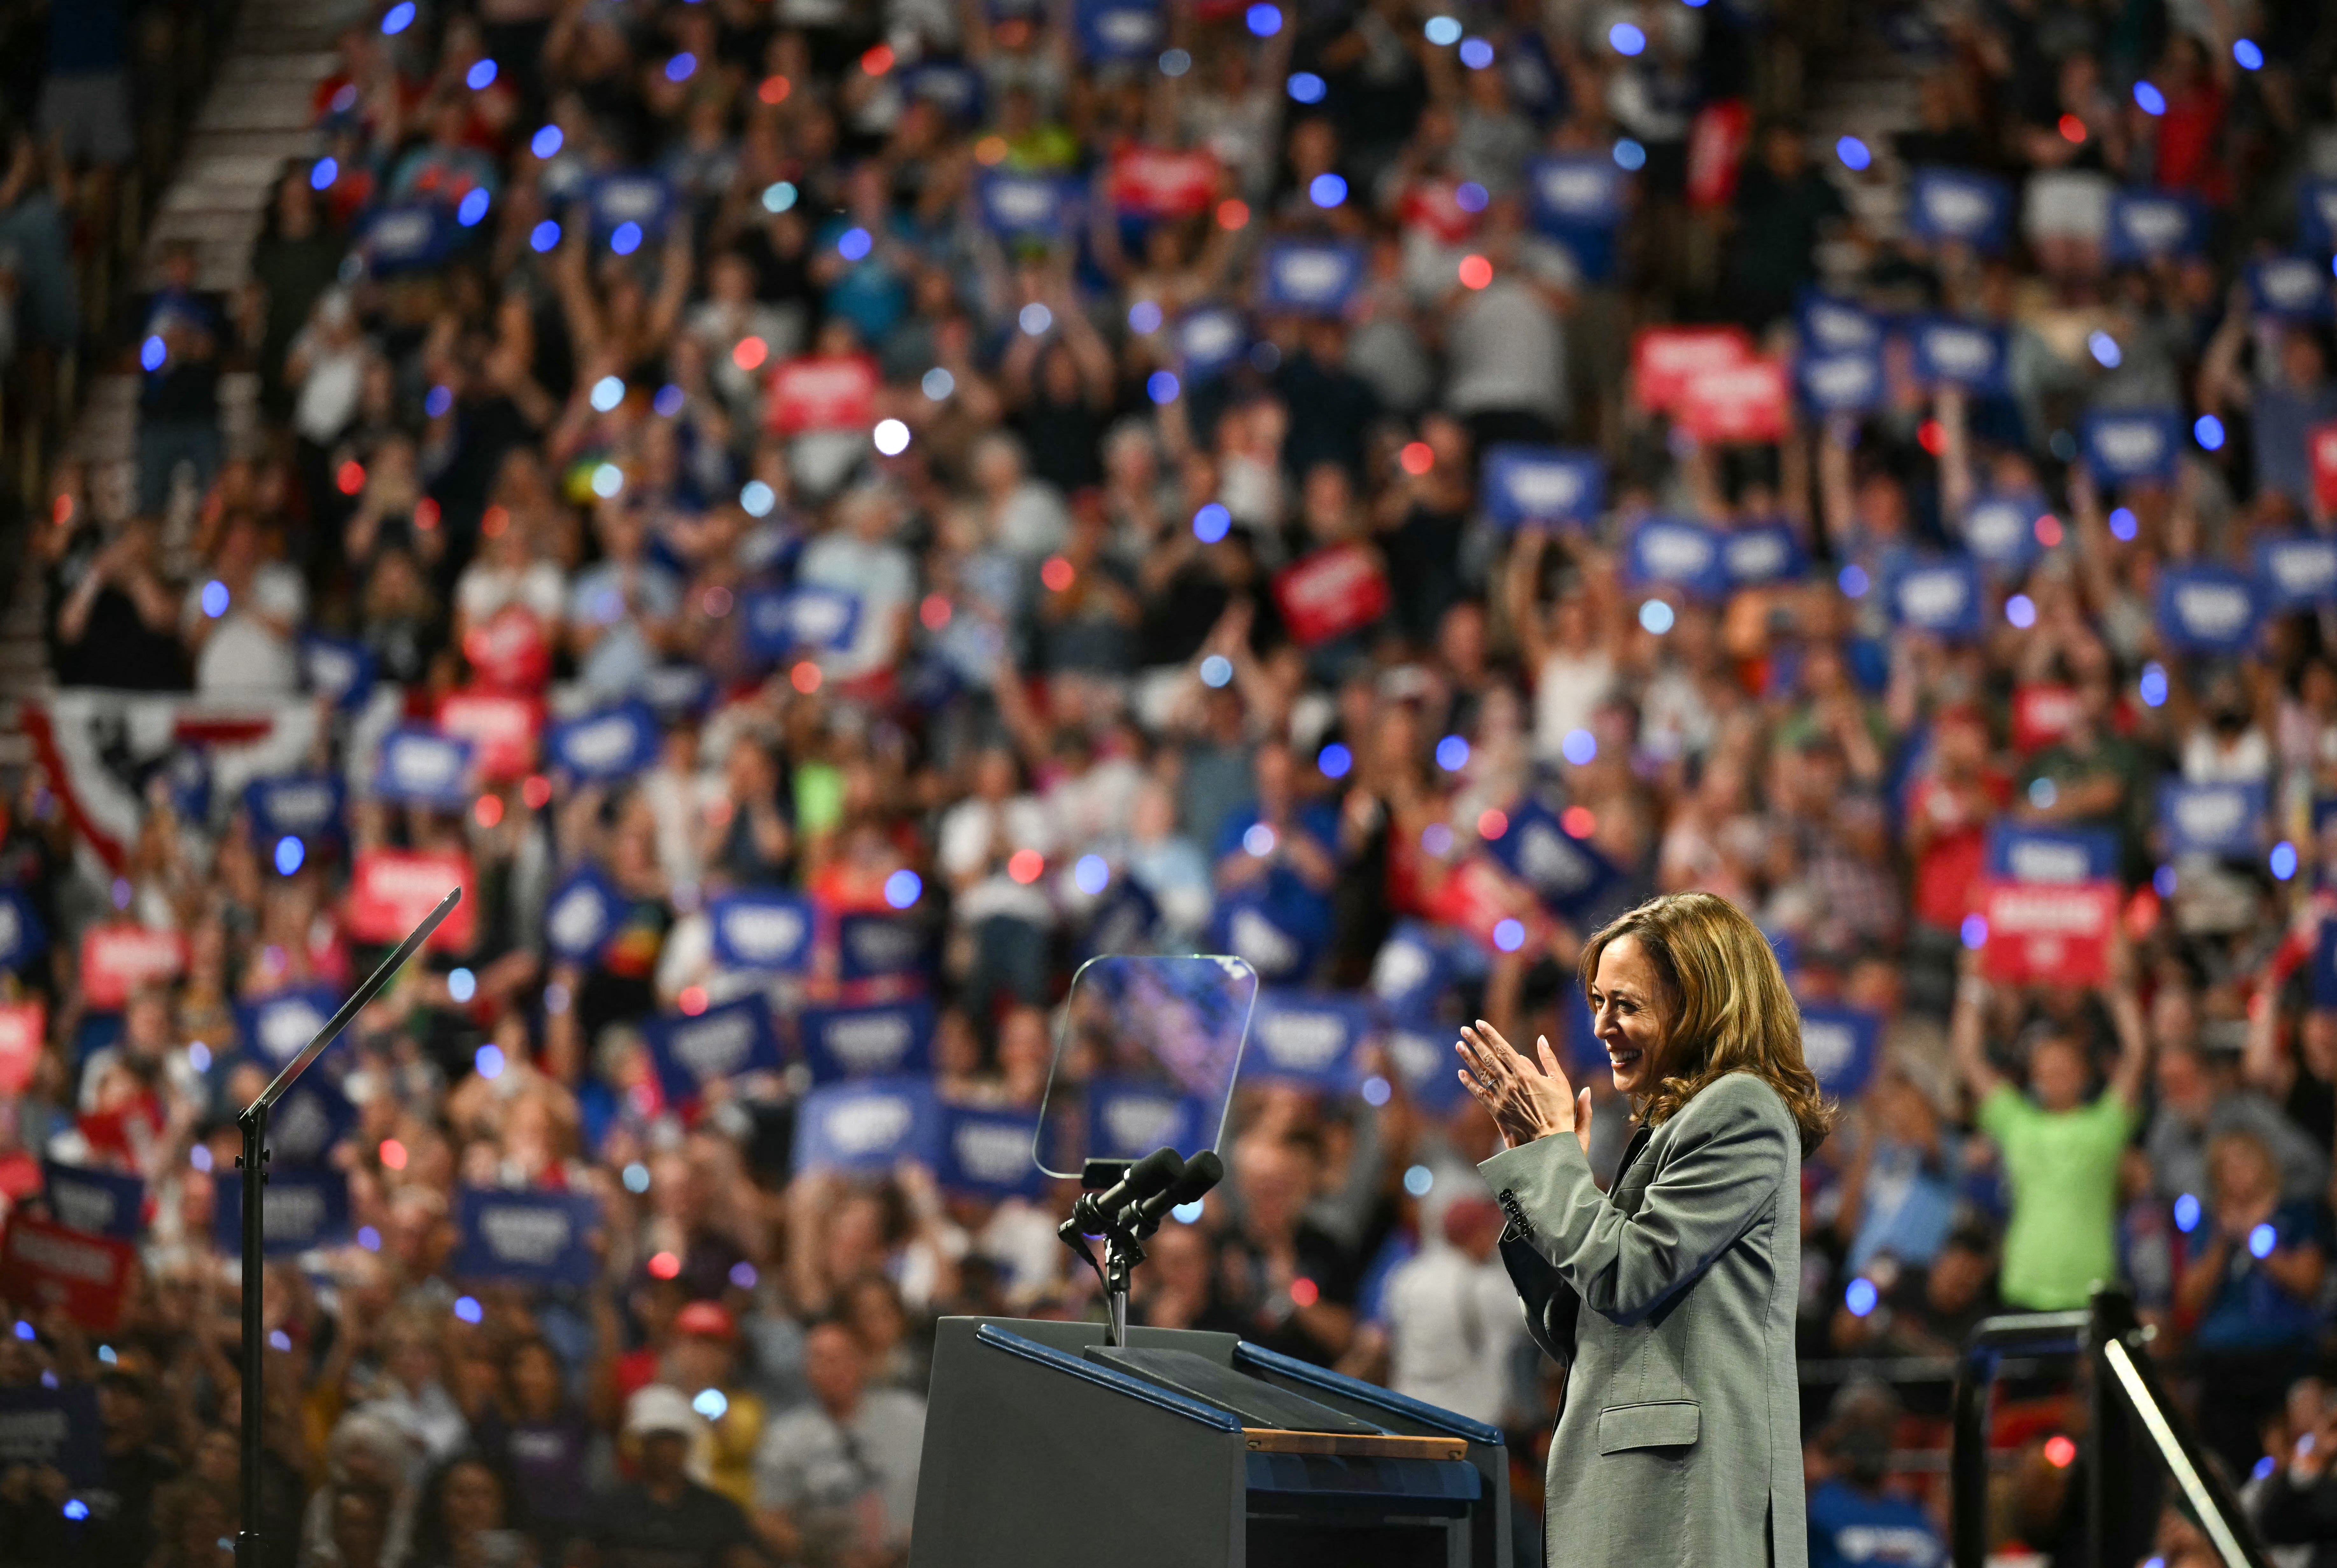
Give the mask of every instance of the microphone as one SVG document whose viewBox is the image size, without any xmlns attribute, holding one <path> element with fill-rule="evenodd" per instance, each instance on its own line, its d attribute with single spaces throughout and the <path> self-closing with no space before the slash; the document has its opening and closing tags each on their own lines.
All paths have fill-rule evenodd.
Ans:
<svg viewBox="0 0 2337 1568">
<path fill-rule="evenodd" d="M 1135 1227 L 1140 1234 L 1149 1234 L 1158 1228 L 1171 1210 L 1199 1200 L 1224 1178 L 1223 1164 L 1214 1151 L 1203 1151 L 1186 1163 L 1182 1175 L 1167 1189 L 1139 1202 L 1134 1214 Z"/>
<path fill-rule="evenodd" d="M 1118 1183 L 1100 1193 L 1081 1194 L 1065 1228 L 1081 1234 L 1112 1232 L 1118 1225 L 1123 1211 L 1166 1190 L 1186 1173 L 1186 1163 L 1173 1148 L 1163 1147 L 1136 1162 Z"/>
</svg>

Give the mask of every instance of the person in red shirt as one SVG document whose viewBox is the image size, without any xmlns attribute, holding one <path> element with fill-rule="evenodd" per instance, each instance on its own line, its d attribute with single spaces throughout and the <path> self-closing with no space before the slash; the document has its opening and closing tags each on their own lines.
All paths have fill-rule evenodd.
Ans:
<svg viewBox="0 0 2337 1568">
<path fill-rule="evenodd" d="M 1914 914 L 1918 925 L 1937 933 L 1954 933 L 1972 909 L 1983 865 L 1986 831 L 1990 821 L 2010 803 L 2011 781 L 1993 762 L 1986 721 L 1975 708 L 1957 707 L 1942 711 L 1935 721 L 1931 757 L 1911 789 L 1906 815 L 1905 847 L 1914 869 Z"/>
</svg>

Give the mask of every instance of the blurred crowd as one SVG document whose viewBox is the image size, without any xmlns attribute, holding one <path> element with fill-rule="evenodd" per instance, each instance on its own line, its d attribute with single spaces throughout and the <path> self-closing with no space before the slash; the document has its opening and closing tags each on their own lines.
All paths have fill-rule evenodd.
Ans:
<svg viewBox="0 0 2337 1568">
<path fill-rule="evenodd" d="M 794 0 L 396 2 L 352 25 L 315 98 L 314 156 L 283 170 L 243 287 L 209 294 L 180 249 L 119 352 L 142 377 L 132 516 L 103 520 L 88 472 L 61 467 L 24 567 L 47 573 L 56 681 L 0 834 L 0 1184 L 12 1224 L 0 1273 L 0 1554 L 28 1563 L 224 1564 L 239 1516 L 235 1111 L 451 881 L 459 913 L 335 1047 L 279 1130 L 266 1311 L 266 1561 L 362 1568 L 900 1563 L 912 1525 L 933 1320 L 952 1312 L 1100 1317 L 1096 1282 L 1051 1233 L 1076 1184 L 974 1156 L 1035 1118 L 1072 973 L 1096 954 L 1238 954 L 1263 988 L 1217 1193 L 1163 1230 L 1135 1285 L 1140 1321 L 1227 1330 L 1503 1427 L 1527 1553 L 1560 1374 L 1526 1343 L 1476 1164 L 1499 1140 L 1453 1080 L 1452 1029 L 1470 1018 L 1558 1042 L 1597 1093 L 1594 1154 L 1610 1170 L 1629 1129 L 1584 1027 L 1571 966 L 1583 933 L 1655 891 L 1708 889 L 1754 912 L 1787 964 L 1841 1126 L 1804 1169 L 1804 1398 L 1819 1562 L 1942 1562 L 1945 1360 L 1980 1318 L 2130 1290 L 2166 1370 L 2287 1563 L 2337 1560 L 2329 1251 L 2337 1096 L 2337 944 L 2322 941 L 2337 757 L 2337 381 L 2331 378 L 2337 26 L 2303 0 L 2002 0 L 1789 15 L 1747 2 Z M 2061 1387 L 2019 1402 L 1994 1533 L 2006 1547 L 2074 1551 L 2078 1408 Z M 256 375 L 261 428 L 230 446 L 220 388 Z M 2168 1513 L 2164 1561 L 2208 1561 L 2197 1521 Z M 1815 118 L 1896 93 L 1880 130 Z"/>
</svg>

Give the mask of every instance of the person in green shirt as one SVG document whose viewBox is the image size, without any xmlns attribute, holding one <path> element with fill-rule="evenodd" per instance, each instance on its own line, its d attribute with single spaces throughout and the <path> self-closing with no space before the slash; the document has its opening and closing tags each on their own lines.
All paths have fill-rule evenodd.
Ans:
<svg viewBox="0 0 2337 1568">
<path fill-rule="evenodd" d="M 1978 1104 L 1978 1124 L 1998 1144 L 2011 1195 L 2011 1213 L 2003 1242 L 2000 1293 L 2007 1303 L 2028 1310 L 2060 1310 L 2084 1307 L 2097 1285 L 2116 1279 L 2115 1228 L 2121 1154 L 2138 1124 L 2138 1106 L 2148 1058 L 2147 1035 L 2135 992 L 2132 957 L 2121 934 L 2114 937 L 2106 995 L 2120 1051 L 2105 1090 L 2089 1103 L 2085 1097 L 2090 1074 L 2084 1042 L 2061 1033 L 2039 1040 L 2029 1052 L 2029 1094 L 2024 1094 L 1992 1067 L 1982 1047 L 1982 1016 L 1992 991 L 1967 957 L 1951 1024 L 1951 1041 L 1958 1065 Z"/>
</svg>

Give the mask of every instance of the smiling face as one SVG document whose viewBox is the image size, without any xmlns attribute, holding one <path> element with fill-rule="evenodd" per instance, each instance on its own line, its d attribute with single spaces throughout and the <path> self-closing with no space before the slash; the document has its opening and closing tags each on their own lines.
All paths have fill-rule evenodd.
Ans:
<svg viewBox="0 0 2337 1568">
<path fill-rule="evenodd" d="M 1657 969 L 1636 937 L 1625 934 L 1610 942 L 1599 953 L 1598 967 L 1588 995 L 1596 1037 L 1609 1056 L 1616 1090 L 1626 1095 L 1642 1094 L 1653 1088 L 1672 1003 Z"/>
</svg>

